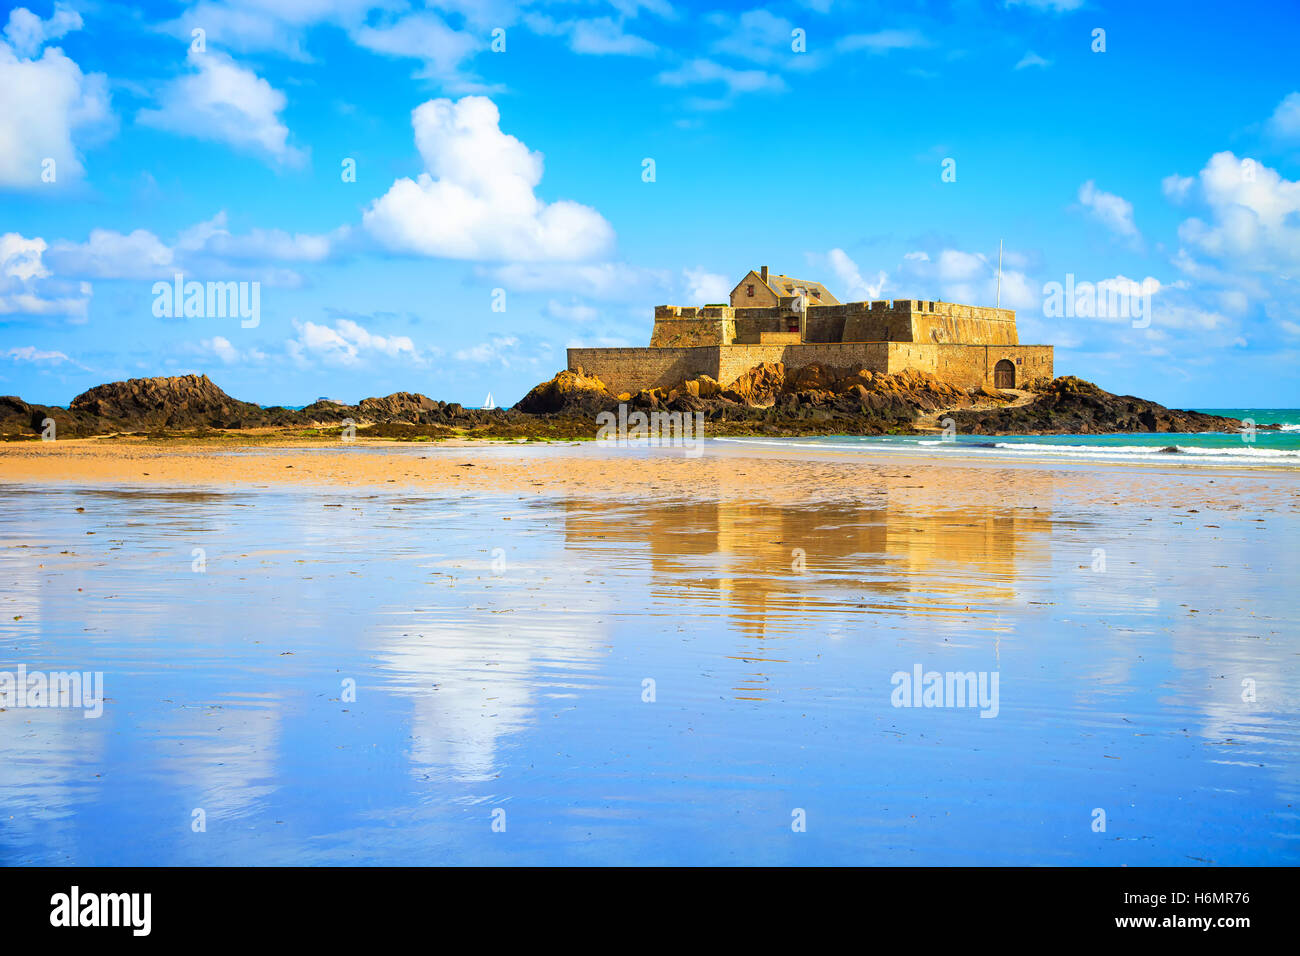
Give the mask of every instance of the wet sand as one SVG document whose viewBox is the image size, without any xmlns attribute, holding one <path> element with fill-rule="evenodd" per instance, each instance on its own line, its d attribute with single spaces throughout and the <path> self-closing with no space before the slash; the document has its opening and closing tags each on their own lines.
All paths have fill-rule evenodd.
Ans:
<svg viewBox="0 0 1300 956">
<path fill-rule="evenodd" d="M 875 454 L 804 448 L 790 449 L 707 441 L 697 458 L 675 448 L 600 446 L 593 443 L 547 444 L 460 442 L 431 445 L 370 441 L 210 447 L 199 443 L 106 442 L 90 439 L 0 446 L 0 483 L 242 488 L 298 486 L 304 488 L 341 487 L 526 496 L 573 495 L 711 500 L 748 499 L 787 503 L 861 500 L 886 491 L 938 507 L 1003 504 L 1010 498 L 1021 502 L 1048 494 L 1106 507 L 1141 502 L 1153 508 L 1256 504 L 1282 508 L 1300 506 L 1300 474 L 1264 467 L 1221 468 L 1178 465 L 972 461 L 957 463 L 906 453 Z"/>
</svg>

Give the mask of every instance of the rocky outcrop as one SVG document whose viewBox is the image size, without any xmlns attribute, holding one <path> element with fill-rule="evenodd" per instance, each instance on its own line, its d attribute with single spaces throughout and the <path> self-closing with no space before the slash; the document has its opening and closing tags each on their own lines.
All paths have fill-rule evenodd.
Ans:
<svg viewBox="0 0 1300 956">
<path fill-rule="evenodd" d="M 1179 432 L 1238 431 L 1242 425 L 1239 420 L 1190 411 L 1169 409 L 1157 403 L 1130 396 L 1115 395 L 1073 375 L 1051 380 L 1038 380 L 1027 385 L 1037 395 L 1032 402 L 1015 407 L 984 411 L 958 411 L 952 415 L 959 432 L 972 434 L 1089 434 L 1123 432 Z"/>
<path fill-rule="evenodd" d="M 29 404 L 14 396 L 0 397 L 0 437 L 31 438 L 41 435 L 44 420 L 53 418 L 59 439 L 121 433 L 201 433 L 213 429 L 282 428 L 332 428 L 348 420 L 382 438 L 436 438 L 461 433 L 497 438 L 541 437 L 567 439 L 595 436 L 594 416 L 626 402 L 634 407 L 704 414 L 711 434 L 873 434 L 924 431 L 941 415 L 951 415 L 962 434 L 1237 431 L 1238 420 L 1172 409 L 1131 396 L 1116 396 L 1074 376 L 1029 383 L 1033 401 L 1011 405 L 1013 395 L 985 387 L 963 389 L 913 369 L 891 374 L 813 364 L 791 371 L 778 362 L 751 367 L 725 386 L 704 374 L 673 386 L 614 396 L 599 378 L 579 370 L 562 372 L 531 390 L 513 409 L 473 410 L 406 391 L 366 399 L 353 406 L 322 399 L 302 409 L 264 407 L 234 399 L 203 375 L 137 379 L 98 386 L 76 397 L 67 409 Z"/>
<path fill-rule="evenodd" d="M 73 398 L 68 410 L 72 415 L 86 422 L 130 423 L 137 429 L 162 428 L 187 428 L 203 425 L 210 427 L 254 427 L 267 423 L 267 416 L 262 407 L 233 399 L 204 375 L 181 376 L 134 379 L 97 386 Z"/>
<path fill-rule="evenodd" d="M 593 416 L 613 405 L 617 405 L 618 400 L 598 377 L 586 374 L 579 368 L 575 371 L 561 371 L 550 380 L 536 386 L 514 406 L 514 410 L 536 415 L 566 415 Z"/>
<path fill-rule="evenodd" d="M 896 421 L 910 421 L 922 412 L 943 408 L 968 407 L 978 400 L 1010 401 L 1010 396 L 991 390 L 967 390 L 943 382 L 924 372 L 905 370 L 897 374 L 874 373 L 869 370 L 813 364 L 789 371 L 782 363 L 763 363 L 748 370 L 724 388 L 707 376 L 690 379 L 669 390 L 660 388 L 641 392 L 631 400 L 635 405 L 696 410 L 822 408 Z"/>
<path fill-rule="evenodd" d="M 419 421 L 421 417 L 445 407 L 444 403 L 434 401 L 423 394 L 407 392 L 397 392 L 385 397 L 379 398 L 372 397 L 363 399 L 357 407 L 358 411 L 369 420 L 378 421 Z"/>
<path fill-rule="evenodd" d="M 67 409 L 30 405 L 15 396 L 0 398 L 0 436 L 25 437 L 41 434 L 44 419 L 54 418 L 57 437 L 68 438 L 120 433 L 196 431 L 211 429 L 304 428 L 339 425 L 347 419 L 358 425 L 443 426 L 451 427 L 500 424 L 508 414 L 503 410 L 466 410 L 459 404 L 436 401 L 418 393 L 398 392 L 379 398 L 368 398 L 354 406 L 323 399 L 303 408 L 265 407 L 232 398 L 203 374 L 135 379 L 97 386 L 75 397 Z"/>
<path fill-rule="evenodd" d="M 15 435 L 29 436 L 39 434 L 43 431 L 45 420 L 53 418 L 56 424 L 56 434 L 68 437 L 76 437 L 85 433 L 66 409 L 30 404 L 15 396 L 2 396 L 0 400 L 0 435 L 6 436 Z"/>
</svg>

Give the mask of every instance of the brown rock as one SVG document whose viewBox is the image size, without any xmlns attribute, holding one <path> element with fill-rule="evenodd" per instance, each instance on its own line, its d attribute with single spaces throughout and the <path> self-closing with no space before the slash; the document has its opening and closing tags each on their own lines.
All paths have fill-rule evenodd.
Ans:
<svg viewBox="0 0 1300 956">
<path fill-rule="evenodd" d="M 515 410 L 536 414 L 553 414 L 557 413 L 594 415 L 617 401 L 598 377 L 585 375 L 579 368 L 577 371 L 561 371 L 550 380 L 536 386 L 518 403 L 514 406 Z"/>
<path fill-rule="evenodd" d="M 762 363 L 741 374 L 722 392 L 722 397 L 743 404 L 753 406 L 769 406 L 773 404 L 777 395 L 784 391 L 785 377 L 785 366 L 781 363 Z"/>
</svg>

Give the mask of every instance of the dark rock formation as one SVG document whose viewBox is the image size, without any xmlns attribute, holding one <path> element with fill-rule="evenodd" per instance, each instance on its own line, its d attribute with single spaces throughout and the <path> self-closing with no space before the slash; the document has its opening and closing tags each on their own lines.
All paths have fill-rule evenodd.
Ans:
<svg viewBox="0 0 1300 956">
<path fill-rule="evenodd" d="M 259 406 L 231 398 L 204 375 L 181 376 L 134 379 L 97 386 L 73 398 L 68 411 L 79 420 L 88 423 L 101 421 L 107 424 L 129 424 L 134 430 L 192 428 L 198 426 L 221 428 L 255 427 L 269 423 L 267 413 Z"/>
<path fill-rule="evenodd" d="M 951 414 L 959 432 L 978 434 L 1085 434 L 1127 432 L 1175 432 L 1237 431 L 1242 427 L 1239 420 L 1190 411 L 1172 410 L 1156 403 L 1131 396 L 1115 395 L 1077 377 L 1065 376 L 1053 380 L 1030 383 L 1030 390 L 1037 394 L 1033 401 L 1022 406 L 982 411 L 958 411 Z"/>
<path fill-rule="evenodd" d="M 469 426 L 499 423 L 509 414 L 503 410 L 467 410 L 458 404 L 439 402 L 417 393 L 400 392 L 381 398 L 366 398 L 356 407 L 322 399 L 300 410 L 262 406 L 233 399 L 203 374 L 135 379 L 97 386 L 75 397 L 67 409 L 30 405 L 15 397 L 0 397 L 0 436 L 27 437 L 41 434 L 43 419 L 54 418 L 57 437 L 68 438 L 121 433 L 267 428 L 301 428 L 337 426 L 348 419 L 356 425 Z"/>
<path fill-rule="evenodd" d="M 58 438 L 70 438 L 119 433 L 203 433 L 213 429 L 280 428 L 284 429 L 335 428 L 347 419 L 379 438 L 439 438 L 461 433 L 483 437 L 569 439 L 596 436 L 595 416 L 626 402 L 632 407 L 704 414 L 710 434 L 810 435 L 915 432 L 922 421 L 932 425 L 939 413 L 953 417 L 960 433 L 975 434 L 1236 431 L 1242 426 L 1237 420 L 1169 408 L 1130 396 L 1116 396 L 1073 376 L 1030 383 L 1033 401 L 1011 405 L 1012 395 L 984 387 L 964 389 L 911 369 L 890 375 L 859 369 L 812 365 L 790 371 L 777 362 L 752 368 L 724 387 L 706 375 L 687 380 L 669 389 L 659 388 L 615 396 L 598 377 L 567 370 L 532 389 L 513 409 L 476 410 L 407 392 L 363 399 L 357 406 L 320 400 L 302 409 L 266 408 L 232 398 L 204 375 L 136 379 L 97 386 L 76 397 L 67 409 L 29 404 L 16 397 L 0 397 L 0 437 L 33 438 L 40 435 L 44 419 L 54 418 Z"/>
<path fill-rule="evenodd" d="M 577 371 L 561 371 L 550 380 L 536 386 L 513 407 L 515 411 L 536 415 L 551 415 L 558 414 L 588 416 L 593 417 L 601 411 L 618 404 L 618 400 L 597 376 L 587 376 L 580 367 Z"/>
</svg>

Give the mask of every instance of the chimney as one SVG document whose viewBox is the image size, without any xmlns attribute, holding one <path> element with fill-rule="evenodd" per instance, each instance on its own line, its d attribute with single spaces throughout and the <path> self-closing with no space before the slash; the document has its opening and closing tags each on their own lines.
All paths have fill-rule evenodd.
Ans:
<svg viewBox="0 0 1300 956">
<path fill-rule="evenodd" d="M 760 274 L 761 280 L 765 283 L 767 283 L 768 277 L 768 268 L 766 265 L 762 265 L 760 270 Z"/>
</svg>

